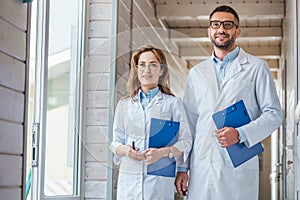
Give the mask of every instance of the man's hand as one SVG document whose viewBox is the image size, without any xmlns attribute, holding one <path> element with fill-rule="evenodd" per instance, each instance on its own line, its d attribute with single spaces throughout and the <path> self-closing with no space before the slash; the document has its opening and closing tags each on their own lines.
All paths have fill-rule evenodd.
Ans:
<svg viewBox="0 0 300 200">
<path fill-rule="evenodd" d="M 216 135 L 216 136 L 218 140 L 221 145 L 221 147 L 225 148 L 233 145 L 234 144 L 239 142 L 239 135 L 238 131 L 234 128 L 230 127 L 225 127 L 215 131 Z"/>
<path fill-rule="evenodd" d="M 187 172 L 177 172 L 176 178 L 175 181 L 175 186 L 177 191 L 180 195 L 184 195 L 184 197 L 187 191 L 188 176 Z"/>
</svg>

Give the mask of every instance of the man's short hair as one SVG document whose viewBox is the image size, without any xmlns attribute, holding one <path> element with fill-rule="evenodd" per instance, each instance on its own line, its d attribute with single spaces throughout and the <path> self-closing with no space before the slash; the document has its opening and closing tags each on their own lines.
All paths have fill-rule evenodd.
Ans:
<svg viewBox="0 0 300 200">
<path fill-rule="evenodd" d="M 235 19 L 236 19 L 239 24 L 239 17 L 237 13 L 232 7 L 226 5 L 222 5 L 214 9 L 211 13 L 209 17 L 210 20 L 212 16 L 212 15 L 216 13 L 217 12 L 227 12 L 233 14 Z"/>
</svg>

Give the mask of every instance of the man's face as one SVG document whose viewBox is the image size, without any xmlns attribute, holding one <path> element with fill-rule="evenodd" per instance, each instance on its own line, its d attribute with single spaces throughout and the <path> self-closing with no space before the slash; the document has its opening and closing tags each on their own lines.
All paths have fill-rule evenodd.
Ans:
<svg viewBox="0 0 300 200">
<path fill-rule="evenodd" d="M 235 25 L 230 28 L 228 30 L 228 26 L 225 25 L 225 28 L 223 22 L 219 28 L 212 28 L 211 25 L 208 29 L 208 35 L 212 42 L 215 46 L 216 47 L 223 50 L 230 50 L 234 48 L 236 39 L 240 36 L 240 28 L 239 28 Z M 225 21 L 234 22 L 234 24 L 237 24 L 237 22 L 234 18 L 234 15 L 230 13 L 226 12 L 217 12 L 215 13 L 214 13 L 210 20 L 211 22 L 214 21 L 224 22 Z"/>
</svg>

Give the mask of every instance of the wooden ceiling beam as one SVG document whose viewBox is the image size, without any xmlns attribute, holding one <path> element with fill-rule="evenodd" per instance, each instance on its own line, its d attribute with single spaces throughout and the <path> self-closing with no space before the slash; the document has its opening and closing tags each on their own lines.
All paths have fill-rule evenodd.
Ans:
<svg viewBox="0 0 300 200">
<path fill-rule="evenodd" d="M 211 11 L 216 8 L 216 4 L 166 4 L 164 5 L 160 4 L 156 6 L 156 14 L 157 18 L 165 20 L 172 19 L 207 19 Z M 270 19 L 275 18 L 284 18 L 284 7 L 285 9 L 284 3 L 233 3 L 229 5 L 234 8 L 238 13 L 241 19 L 244 18 L 266 18 Z"/>
<path fill-rule="evenodd" d="M 241 46 L 241 47 L 244 51 L 261 58 L 266 59 L 280 59 L 281 55 L 281 47 L 279 46 L 263 46 L 259 47 L 253 46 Z M 198 59 L 202 60 L 207 58 L 210 57 L 213 50 L 213 46 L 204 46 L 202 47 L 181 47 L 180 50 L 180 56 L 185 59 L 188 60 L 198 60 Z"/>
<path fill-rule="evenodd" d="M 279 27 L 259 27 L 255 28 L 251 27 L 243 27 L 242 30 L 239 40 L 248 40 L 252 38 L 255 40 L 281 40 L 282 38 L 282 29 Z M 171 28 L 169 34 L 171 39 L 175 41 L 189 41 L 187 40 L 204 41 L 202 42 L 209 41 L 209 39 L 207 33 L 207 28 Z"/>
</svg>

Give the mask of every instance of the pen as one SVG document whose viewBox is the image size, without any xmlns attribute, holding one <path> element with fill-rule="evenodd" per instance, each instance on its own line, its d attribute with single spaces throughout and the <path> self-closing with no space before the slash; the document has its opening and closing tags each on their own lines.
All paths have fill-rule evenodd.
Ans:
<svg viewBox="0 0 300 200">
<path fill-rule="evenodd" d="M 132 147 L 134 151 L 135 149 L 135 143 L 136 142 L 132 141 Z"/>
</svg>

